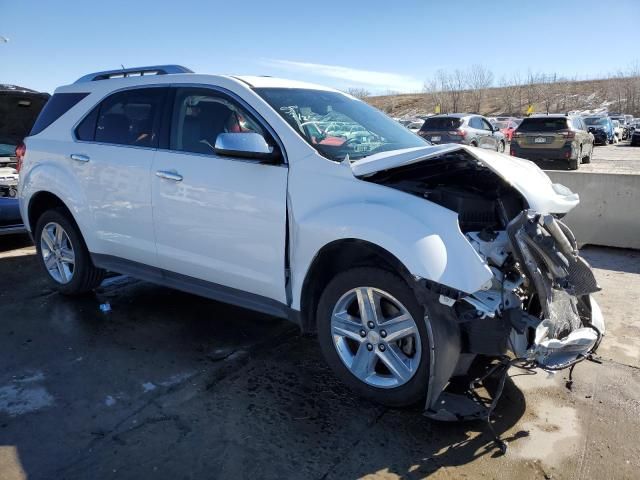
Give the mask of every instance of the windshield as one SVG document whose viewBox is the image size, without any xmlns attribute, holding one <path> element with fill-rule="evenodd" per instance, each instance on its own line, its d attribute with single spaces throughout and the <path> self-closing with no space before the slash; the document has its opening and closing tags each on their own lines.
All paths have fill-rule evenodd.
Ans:
<svg viewBox="0 0 640 480">
<path fill-rule="evenodd" d="M 504 129 L 509 128 L 509 122 L 495 122 L 494 125 L 495 128 L 500 129 Z"/>
<path fill-rule="evenodd" d="M 567 129 L 567 118 L 547 117 L 530 117 L 523 120 L 518 129 L 519 132 L 553 132 Z"/>
<path fill-rule="evenodd" d="M 588 125 L 605 125 L 607 124 L 607 120 L 605 118 L 599 117 L 588 117 L 584 119 L 585 124 Z"/>
<path fill-rule="evenodd" d="M 356 100 L 338 92 L 304 89 L 262 88 L 254 90 L 272 107 L 311 145 L 322 155 L 334 161 L 342 161 L 347 154 L 350 159 L 359 159 L 380 152 L 426 146 L 427 142 L 378 110 L 361 101 Z"/>
<path fill-rule="evenodd" d="M 462 119 L 458 117 L 432 117 L 425 120 L 421 130 L 425 131 L 430 130 L 454 130 L 458 128 L 462 125 Z"/>
<path fill-rule="evenodd" d="M 15 152 L 16 145 L 3 143 L 0 143 L 0 156 L 13 156 Z"/>
</svg>

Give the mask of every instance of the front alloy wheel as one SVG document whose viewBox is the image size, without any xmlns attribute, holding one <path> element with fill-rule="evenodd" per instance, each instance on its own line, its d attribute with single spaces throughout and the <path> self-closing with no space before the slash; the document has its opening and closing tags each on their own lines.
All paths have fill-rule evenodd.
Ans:
<svg viewBox="0 0 640 480">
<path fill-rule="evenodd" d="M 421 360 L 421 347 L 420 336 L 414 319 L 405 306 L 386 291 L 371 287 L 358 287 L 350 290 L 339 299 L 332 312 L 331 323 L 334 344 L 339 357 L 352 374 L 361 381 L 374 387 L 385 388 L 397 387 L 406 383 L 414 376 Z"/>
<path fill-rule="evenodd" d="M 402 277 L 388 270 L 372 267 L 358 267 L 337 274 L 324 289 L 317 306 L 317 321 L 318 339 L 324 358 L 340 380 L 360 395 L 380 404 L 393 407 L 410 406 L 424 400 L 427 394 L 430 361 L 429 357 L 430 341 L 427 325 L 426 307 L 419 303 L 414 292 Z"/>
</svg>

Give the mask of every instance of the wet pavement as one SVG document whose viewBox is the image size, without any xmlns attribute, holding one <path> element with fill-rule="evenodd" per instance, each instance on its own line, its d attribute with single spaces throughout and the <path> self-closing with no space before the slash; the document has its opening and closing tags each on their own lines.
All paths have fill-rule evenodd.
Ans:
<svg viewBox="0 0 640 480">
<path fill-rule="evenodd" d="M 291 324 L 234 307 L 122 277 L 110 278 L 95 294 L 71 300 L 49 290 L 27 238 L 0 238 L 0 478 L 40 479 L 91 478 L 271 478 L 275 479 L 392 478 L 587 478 L 636 478 L 640 467 L 640 334 L 640 320 L 635 310 L 640 293 L 640 252 L 599 248 L 584 249 L 604 290 L 597 295 L 610 329 L 601 350 L 603 364 L 582 364 L 576 367 L 571 391 L 565 385 L 567 374 L 548 375 L 513 371 L 496 414 L 496 428 L 509 443 L 508 454 L 500 457 L 482 423 L 462 424 L 433 423 L 416 412 L 387 409 L 361 400 L 339 383 L 323 362 L 314 338 L 301 337 Z M 112 310 L 102 313 L 99 306 L 108 302 Z"/>
</svg>

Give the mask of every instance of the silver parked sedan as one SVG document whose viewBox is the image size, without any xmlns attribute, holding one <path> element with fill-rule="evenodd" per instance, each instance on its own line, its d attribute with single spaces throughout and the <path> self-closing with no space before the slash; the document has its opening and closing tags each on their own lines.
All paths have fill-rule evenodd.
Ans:
<svg viewBox="0 0 640 480">
<path fill-rule="evenodd" d="M 457 143 L 504 152 L 506 144 L 506 137 L 484 117 L 480 115 L 456 113 L 457 114 L 449 114 L 439 115 L 427 118 L 418 133 L 425 139 L 434 144 Z"/>
</svg>

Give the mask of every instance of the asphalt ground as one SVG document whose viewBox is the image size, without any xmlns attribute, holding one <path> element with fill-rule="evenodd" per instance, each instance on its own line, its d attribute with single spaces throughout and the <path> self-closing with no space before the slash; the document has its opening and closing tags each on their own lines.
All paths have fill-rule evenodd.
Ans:
<svg viewBox="0 0 640 480">
<path fill-rule="evenodd" d="M 640 146 L 631 147 L 628 141 L 622 141 L 618 143 L 610 145 L 599 145 L 594 147 L 594 154 L 589 164 L 580 164 L 578 172 L 604 173 L 612 173 L 640 175 Z M 567 170 L 567 162 L 563 161 L 556 161 L 550 162 L 544 161 L 539 163 L 539 166 L 544 169 L 555 170 Z"/>
<path fill-rule="evenodd" d="M 508 454 L 500 456 L 482 422 L 459 424 L 435 423 L 422 416 L 419 410 L 391 410 L 359 399 L 335 379 L 322 360 L 315 338 L 302 337 L 291 323 L 124 277 L 111 278 L 91 296 L 69 300 L 49 289 L 36 262 L 35 251 L 26 237 L 0 237 L 0 479 L 196 478 L 265 479 L 436 478 L 638 478 L 640 466 L 640 319 L 637 312 L 640 289 L 640 252 L 600 248 L 584 249 L 604 290 L 596 294 L 609 326 L 600 351 L 602 364 L 584 362 L 576 367 L 572 389 L 566 388 L 567 373 L 529 375 L 512 370 L 495 416 L 495 428 L 509 444 Z M 99 308 L 108 301 L 112 311 L 104 313 Z"/>
</svg>

